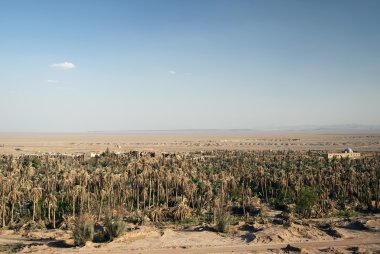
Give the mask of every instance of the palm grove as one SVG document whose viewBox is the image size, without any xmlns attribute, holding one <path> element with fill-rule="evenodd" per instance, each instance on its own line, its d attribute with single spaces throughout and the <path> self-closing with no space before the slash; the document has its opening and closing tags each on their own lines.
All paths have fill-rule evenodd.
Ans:
<svg viewBox="0 0 380 254">
<path fill-rule="evenodd" d="M 64 156 L 21 156 L 17 157 L 4 155 L 0 157 L 0 211 L 2 228 L 14 228 L 27 223 L 39 223 L 51 228 L 61 227 L 70 221 L 83 215 L 91 215 L 99 223 L 115 215 L 125 219 L 134 217 L 135 222 L 141 222 L 146 218 L 153 222 L 177 222 L 193 220 L 217 223 L 218 218 L 225 215 L 248 218 L 256 216 L 260 210 L 260 204 L 285 209 L 295 203 L 294 213 L 302 217 L 318 217 L 344 210 L 354 210 L 369 211 L 377 208 L 379 204 L 380 172 L 380 157 L 378 153 L 371 157 L 353 160 L 345 159 L 326 160 L 307 152 L 285 151 L 218 151 L 185 153 L 151 156 L 140 156 L 134 152 L 118 155 L 107 151 L 97 158 L 91 158 Z"/>
</svg>

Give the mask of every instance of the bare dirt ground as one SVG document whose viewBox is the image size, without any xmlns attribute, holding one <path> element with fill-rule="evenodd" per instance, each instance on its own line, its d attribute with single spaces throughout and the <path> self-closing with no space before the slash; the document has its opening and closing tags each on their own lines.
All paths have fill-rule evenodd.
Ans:
<svg viewBox="0 0 380 254">
<path fill-rule="evenodd" d="M 91 133 L 71 134 L 0 134 L 0 154 L 24 154 L 47 153 L 67 153 L 71 154 L 76 153 L 101 152 L 108 148 L 112 151 L 119 152 L 126 152 L 132 150 L 144 151 L 173 152 L 180 152 L 221 149 L 237 150 L 287 150 L 289 149 L 303 151 L 313 150 L 336 151 L 340 151 L 345 148 L 350 147 L 356 151 L 360 152 L 371 151 L 380 151 L 380 133 L 340 134 L 310 133 L 264 133 L 242 132 L 198 132 L 190 133 L 149 132 L 145 133 L 113 134 L 95 134 Z"/>
<path fill-rule="evenodd" d="M 88 243 L 82 248 L 72 246 L 70 231 L 56 230 L 37 230 L 25 231 L 16 233 L 12 231 L 1 231 L 0 238 L 0 251 L 6 252 L 35 253 L 115 253 L 160 253 L 164 254 L 177 253 L 312 253 L 380 253 L 380 214 L 370 216 L 347 219 L 322 219 L 302 221 L 297 221 L 287 226 L 270 223 L 263 224 L 257 223 L 248 224 L 241 222 L 232 226 L 230 234 L 219 234 L 207 227 L 193 226 L 185 229 L 172 226 L 158 228 L 152 225 L 141 226 L 131 231 L 109 243 Z M 329 230 L 326 230 L 325 225 L 330 225 Z"/>
</svg>

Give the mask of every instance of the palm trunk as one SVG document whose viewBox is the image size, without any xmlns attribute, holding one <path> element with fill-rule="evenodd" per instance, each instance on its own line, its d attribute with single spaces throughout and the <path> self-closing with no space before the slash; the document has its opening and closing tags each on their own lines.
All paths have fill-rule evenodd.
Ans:
<svg viewBox="0 0 380 254">
<path fill-rule="evenodd" d="M 144 186 L 143 195 L 143 208 L 145 211 L 146 203 L 146 193 L 145 188 Z M 145 187 L 145 184 L 144 185 Z"/>
<path fill-rule="evenodd" d="M 90 212 L 90 194 L 88 190 L 87 197 L 87 211 Z"/>
<path fill-rule="evenodd" d="M 157 206 L 159 206 L 160 198 L 160 194 L 159 196 L 160 192 L 160 188 L 159 181 L 157 178 Z"/>
<path fill-rule="evenodd" d="M 169 195 L 168 192 L 168 180 L 166 179 L 165 187 L 166 189 L 166 206 L 168 206 Z"/>
<path fill-rule="evenodd" d="M 51 207 L 49 202 L 48 207 L 48 220 L 50 224 L 51 221 Z"/>
<path fill-rule="evenodd" d="M 102 212 L 103 198 L 102 196 L 101 196 L 99 208 L 98 219 L 99 222 L 101 217 Z"/>
<path fill-rule="evenodd" d="M 12 202 L 11 209 L 11 220 L 10 221 L 11 225 L 13 225 L 14 211 L 14 205 Z"/>
<path fill-rule="evenodd" d="M 75 196 L 73 196 L 72 205 L 73 203 L 72 212 L 72 216 L 75 217 Z"/>
<path fill-rule="evenodd" d="M 4 228 L 6 226 L 5 221 L 5 215 L 6 211 L 5 207 L 5 203 L 3 203 L 3 204 L 2 208 L 3 206 L 2 213 L 2 227 Z"/>
<path fill-rule="evenodd" d="M 380 179 L 377 180 L 376 196 L 376 205 L 375 203 L 376 209 L 378 209 L 379 203 L 380 188 Z"/>
<path fill-rule="evenodd" d="M 35 216 L 36 204 L 37 203 L 33 202 L 33 221 L 35 221 Z"/>
<path fill-rule="evenodd" d="M 149 196 L 148 205 L 150 208 L 151 204 L 151 200 L 152 190 L 152 186 L 151 182 L 152 180 L 150 175 L 149 178 Z"/>
<path fill-rule="evenodd" d="M 245 202 L 244 188 L 244 184 L 243 182 L 242 189 L 242 203 L 243 211 L 244 219 L 246 215 Z"/>
<path fill-rule="evenodd" d="M 53 209 L 53 227 L 55 230 L 56 226 L 56 220 L 55 213 L 55 209 Z"/>
<path fill-rule="evenodd" d="M 139 200 L 140 202 L 139 197 L 140 195 L 139 186 L 137 186 L 137 205 L 136 206 L 138 211 L 139 209 Z"/>
<path fill-rule="evenodd" d="M 268 203 L 268 197 L 267 188 L 267 184 L 266 177 L 264 177 L 264 183 L 265 197 L 266 202 Z"/>
</svg>

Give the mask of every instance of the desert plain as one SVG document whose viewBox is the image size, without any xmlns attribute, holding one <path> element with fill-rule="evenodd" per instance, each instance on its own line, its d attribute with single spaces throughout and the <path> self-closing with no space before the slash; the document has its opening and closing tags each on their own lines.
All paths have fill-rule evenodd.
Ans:
<svg viewBox="0 0 380 254">
<path fill-rule="evenodd" d="M 380 133 L 333 133 L 303 132 L 305 133 L 269 132 L 231 131 L 201 131 L 197 132 L 191 131 L 174 132 L 170 131 L 152 131 L 150 132 L 108 133 L 76 133 L 56 134 L 0 133 L 0 154 L 30 154 L 53 153 L 65 153 L 70 154 L 96 152 L 100 152 L 105 151 L 108 147 L 111 151 L 118 152 L 127 152 L 132 150 L 143 151 L 172 152 L 183 152 L 213 150 L 289 150 L 306 151 L 310 150 L 331 151 L 339 152 L 348 147 L 360 152 L 367 152 L 380 151 Z"/>
</svg>

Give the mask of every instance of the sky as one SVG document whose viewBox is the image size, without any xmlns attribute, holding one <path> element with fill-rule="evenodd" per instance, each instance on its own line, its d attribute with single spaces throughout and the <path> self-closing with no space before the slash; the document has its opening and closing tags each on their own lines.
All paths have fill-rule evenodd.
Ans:
<svg viewBox="0 0 380 254">
<path fill-rule="evenodd" d="M 86 0 L 42 1 L 0 0 L 0 132 L 72 132 L 140 130 L 217 129 L 240 129 L 273 128 L 285 126 L 340 125 L 350 124 L 380 125 L 380 1 L 351 0 L 276 0 L 229 0 L 196 0 L 106 1 Z"/>
</svg>

